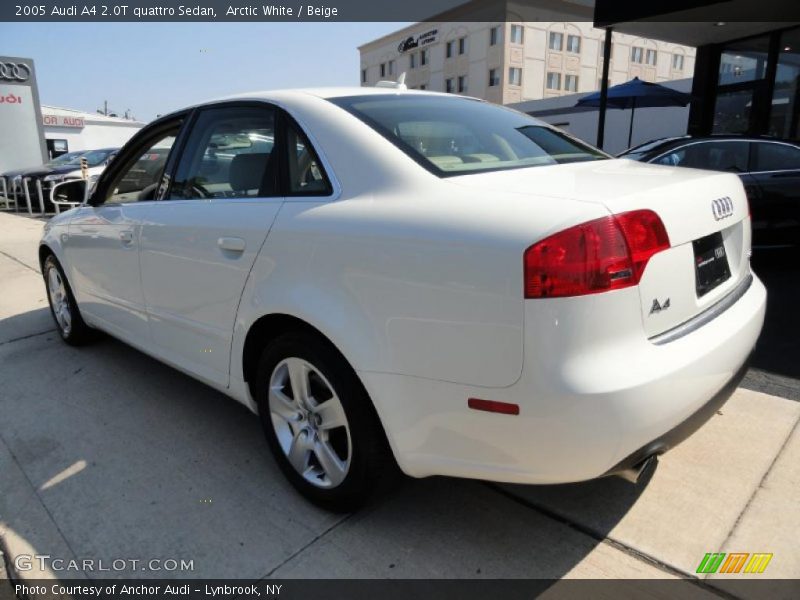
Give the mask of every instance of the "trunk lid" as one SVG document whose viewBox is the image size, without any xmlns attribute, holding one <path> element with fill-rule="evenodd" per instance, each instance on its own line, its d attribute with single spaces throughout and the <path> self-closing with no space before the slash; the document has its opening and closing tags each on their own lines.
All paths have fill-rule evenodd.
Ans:
<svg viewBox="0 0 800 600">
<path fill-rule="evenodd" d="M 749 275 L 750 231 L 747 200 L 742 183 L 736 175 L 699 170 L 644 164 L 628 160 L 606 160 L 600 161 L 501 171 L 471 176 L 453 177 L 453 182 L 480 189 L 550 198 L 554 201 L 566 199 L 602 205 L 612 214 L 648 208 L 659 215 L 668 233 L 671 248 L 655 255 L 650 259 L 639 283 L 643 327 L 647 337 L 653 337 L 681 324 L 708 308 L 730 292 Z"/>
</svg>

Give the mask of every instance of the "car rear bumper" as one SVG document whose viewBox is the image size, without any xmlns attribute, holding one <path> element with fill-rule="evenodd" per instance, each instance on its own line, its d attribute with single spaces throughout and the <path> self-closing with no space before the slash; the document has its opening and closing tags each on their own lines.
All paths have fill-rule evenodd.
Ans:
<svg viewBox="0 0 800 600">
<path fill-rule="evenodd" d="M 400 467 L 411 476 L 445 475 L 517 483 L 566 483 L 596 478 L 641 462 L 648 454 L 664 452 L 698 429 L 730 395 L 744 374 L 746 362 L 763 326 L 767 291 L 756 277 L 737 301 L 704 325 L 668 343 L 656 344 L 642 335 L 641 327 L 623 323 L 623 315 L 640 314 L 638 292 L 633 289 L 597 295 L 591 309 L 581 308 L 574 298 L 556 299 L 526 307 L 525 369 L 518 382 L 506 388 L 485 388 L 385 373 L 359 372 L 379 412 Z M 466 407 L 469 397 L 519 404 L 519 415 L 479 412 Z"/>
</svg>

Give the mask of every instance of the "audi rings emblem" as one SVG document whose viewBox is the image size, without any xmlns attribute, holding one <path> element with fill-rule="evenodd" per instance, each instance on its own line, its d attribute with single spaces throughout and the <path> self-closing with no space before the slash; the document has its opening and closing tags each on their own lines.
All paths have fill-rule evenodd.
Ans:
<svg viewBox="0 0 800 600">
<path fill-rule="evenodd" d="M 0 80 L 11 81 L 24 82 L 28 80 L 31 74 L 30 66 L 22 63 L 0 62 Z"/>
<path fill-rule="evenodd" d="M 732 200 L 728 196 L 712 200 L 712 210 L 715 220 L 718 221 L 732 216 L 734 211 L 734 206 Z"/>
</svg>

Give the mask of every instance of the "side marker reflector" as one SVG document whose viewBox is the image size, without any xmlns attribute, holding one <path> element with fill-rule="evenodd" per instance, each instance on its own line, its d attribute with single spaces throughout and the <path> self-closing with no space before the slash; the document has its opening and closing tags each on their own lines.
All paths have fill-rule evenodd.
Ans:
<svg viewBox="0 0 800 600">
<path fill-rule="evenodd" d="M 520 410 L 519 405 L 511 403 L 473 398 L 468 398 L 468 407 L 475 410 L 512 415 L 519 415 Z"/>
</svg>

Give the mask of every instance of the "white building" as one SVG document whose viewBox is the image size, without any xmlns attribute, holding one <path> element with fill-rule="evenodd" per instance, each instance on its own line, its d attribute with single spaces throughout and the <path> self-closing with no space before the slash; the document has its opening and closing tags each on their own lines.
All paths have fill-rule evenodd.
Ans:
<svg viewBox="0 0 800 600">
<path fill-rule="evenodd" d="M 46 105 L 41 105 L 44 134 L 50 155 L 76 151 L 121 146 L 146 124 L 138 121 Z"/>
<path fill-rule="evenodd" d="M 410 88 L 459 93 L 505 104 L 555 97 L 567 94 L 596 91 L 600 88 L 603 64 L 604 30 L 593 27 L 593 23 L 567 20 L 575 15 L 564 12 L 565 21 L 551 21 L 494 23 L 480 22 L 433 22 L 417 23 L 360 46 L 362 85 L 371 86 L 381 79 L 394 79 L 402 72 L 406 72 L 406 83 Z M 691 77 L 694 69 L 695 50 L 691 47 L 615 32 L 612 39 L 609 85 L 622 83 L 636 77 L 653 83 Z M 558 16 L 550 10 L 551 18 Z"/>
</svg>

